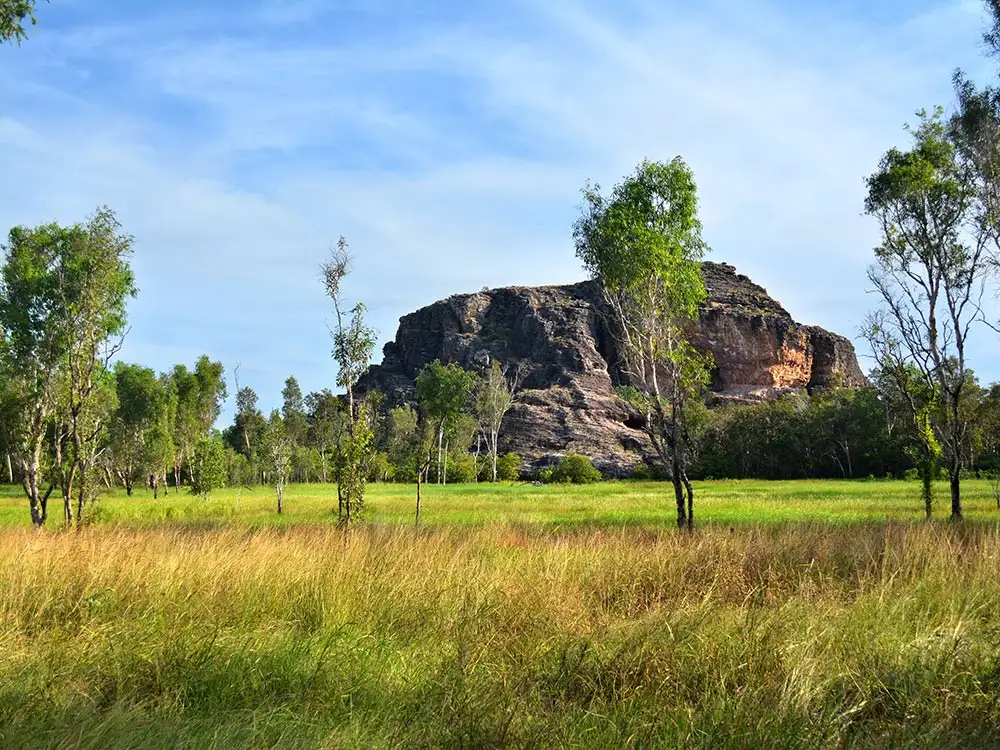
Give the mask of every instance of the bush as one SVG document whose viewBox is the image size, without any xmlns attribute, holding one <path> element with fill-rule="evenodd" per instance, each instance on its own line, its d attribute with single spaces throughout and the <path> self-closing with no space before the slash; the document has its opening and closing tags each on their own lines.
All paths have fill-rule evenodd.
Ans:
<svg viewBox="0 0 1000 750">
<path fill-rule="evenodd" d="M 653 479 L 653 472 L 647 463 L 640 463 L 631 470 L 629 477 L 634 480 L 647 481 Z"/>
<path fill-rule="evenodd" d="M 602 477 L 600 472 L 587 457 L 574 453 L 569 453 L 563 457 L 558 466 L 552 473 L 551 482 L 558 483 L 586 484 L 600 481 Z"/>
<path fill-rule="evenodd" d="M 498 481 L 517 481 L 519 478 L 519 470 L 522 462 L 520 456 L 514 453 L 506 453 L 498 459 L 497 470 Z"/>
<path fill-rule="evenodd" d="M 475 459 L 473 455 L 465 451 L 459 452 L 457 451 L 449 454 L 447 466 L 447 483 L 470 483 L 476 481 L 476 472 Z"/>
</svg>

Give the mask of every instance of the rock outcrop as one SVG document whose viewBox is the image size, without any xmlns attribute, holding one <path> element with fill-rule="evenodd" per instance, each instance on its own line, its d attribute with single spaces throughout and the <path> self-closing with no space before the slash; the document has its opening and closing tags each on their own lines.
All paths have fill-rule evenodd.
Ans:
<svg viewBox="0 0 1000 750">
<path fill-rule="evenodd" d="M 424 365 L 434 360 L 455 361 L 472 370 L 494 358 L 504 364 L 522 367 L 521 388 L 502 428 L 502 450 L 515 452 L 534 465 L 553 461 L 570 450 L 589 455 L 603 472 L 624 473 L 643 460 L 648 446 L 636 414 L 615 395 L 615 386 L 623 382 L 613 337 L 601 312 L 603 304 L 597 283 L 590 281 L 566 286 L 512 287 L 454 296 L 402 317 L 395 341 L 385 345 L 382 365 L 372 367 L 359 386 L 360 391 L 379 388 L 393 405 L 414 400 L 414 380 Z M 798 324 L 778 302 L 730 265 L 705 262 L 703 268 L 708 297 L 691 335 L 694 346 L 713 352 L 712 390 L 716 400 L 762 400 L 790 392 L 840 385 L 854 387 L 866 384 L 850 340 L 817 327 Z"/>
</svg>

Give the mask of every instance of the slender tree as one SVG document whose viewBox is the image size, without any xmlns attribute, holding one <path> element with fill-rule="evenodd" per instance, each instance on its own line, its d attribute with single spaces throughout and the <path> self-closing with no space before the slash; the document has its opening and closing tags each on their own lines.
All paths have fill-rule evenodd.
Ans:
<svg viewBox="0 0 1000 750">
<path fill-rule="evenodd" d="M 596 184 L 584 187 L 585 209 L 573 228 L 577 254 L 589 274 L 601 282 L 607 315 L 616 334 L 622 369 L 627 373 L 631 386 L 621 392 L 644 416 L 645 431 L 674 489 L 678 527 L 694 528 L 693 488 L 687 476 L 691 443 L 686 416 L 688 402 L 708 381 L 710 358 L 695 351 L 685 333 L 706 295 L 699 262 L 706 249 L 697 215 L 696 185 L 691 171 L 679 157 L 668 163 L 644 162 L 605 198 Z"/>
<path fill-rule="evenodd" d="M 338 511 L 345 529 L 349 529 L 352 521 L 363 511 L 366 480 L 366 464 L 373 447 L 373 438 L 370 421 L 356 403 L 354 389 L 357 382 L 369 366 L 376 341 L 376 333 L 364 323 L 365 306 L 359 302 L 348 310 L 343 299 L 342 284 L 349 273 L 352 259 L 346 240 L 341 236 L 327 261 L 322 264 L 321 271 L 326 293 L 334 305 L 335 321 L 331 334 L 333 341 L 332 355 L 338 367 L 337 385 L 346 390 L 346 431 L 340 447 L 342 466 L 338 483 L 341 505 Z"/>
<path fill-rule="evenodd" d="M 273 410 L 268 420 L 263 436 L 263 443 L 266 459 L 267 469 L 275 488 L 278 514 L 283 513 L 284 503 L 284 492 L 288 477 L 292 454 L 293 446 L 279 411 Z"/>
<path fill-rule="evenodd" d="M 512 407 L 520 378 L 520 368 L 512 369 L 500 365 L 498 361 L 493 359 L 486 371 L 479 379 L 476 385 L 474 397 L 474 408 L 480 433 L 487 446 L 491 462 L 491 481 L 495 483 L 498 479 L 499 439 L 504 418 Z"/>
<path fill-rule="evenodd" d="M 870 341 L 881 335 L 887 343 L 886 348 L 894 350 L 892 367 L 911 366 L 920 374 L 919 389 L 940 402 L 934 425 L 948 467 L 952 520 L 963 518 L 960 487 L 963 450 L 971 426 L 963 408 L 968 386 L 967 344 L 974 324 L 982 318 L 981 301 L 984 293 L 988 259 L 986 249 L 991 230 L 977 210 L 974 170 L 962 159 L 939 109 L 933 116 L 920 112 L 920 125 L 910 130 L 914 143 L 910 150 L 891 149 L 884 155 L 876 172 L 867 179 L 866 212 L 878 220 L 883 238 L 875 251 L 876 260 L 867 275 L 883 305 L 876 322 L 865 327 Z"/>
</svg>

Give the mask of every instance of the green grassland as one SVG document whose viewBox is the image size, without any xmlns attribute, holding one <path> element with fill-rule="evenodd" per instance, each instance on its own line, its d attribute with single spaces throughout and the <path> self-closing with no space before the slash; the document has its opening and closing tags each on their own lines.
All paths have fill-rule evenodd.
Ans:
<svg viewBox="0 0 1000 750">
<path fill-rule="evenodd" d="M 606 482 L 589 486 L 512 484 L 424 485 L 421 518 L 422 525 L 523 524 L 546 528 L 592 526 L 603 527 L 640 526 L 656 529 L 674 522 L 673 492 L 669 484 L 650 482 Z M 696 483 L 696 519 L 699 524 L 713 526 L 809 522 L 850 523 L 866 521 L 922 521 L 923 510 L 916 483 L 885 481 L 814 481 L 776 482 L 752 481 L 713 481 Z M 292 485 L 286 489 L 285 514 L 277 516 L 274 491 L 267 487 L 219 490 L 206 501 L 185 492 L 153 498 L 151 492 L 138 489 L 132 498 L 119 491 L 103 495 L 93 512 L 98 523 L 140 528 L 159 525 L 241 526 L 327 524 L 335 521 L 336 490 L 334 485 Z M 406 525 L 414 522 L 415 486 L 374 484 L 368 488 L 365 522 L 374 525 Z M 1000 520 L 992 490 L 985 480 L 963 482 L 963 503 L 969 520 Z M 0 527 L 31 525 L 27 506 L 19 487 L 0 488 Z M 950 511 L 947 484 L 937 484 L 937 516 L 946 517 Z M 59 525 L 60 509 L 54 500 L 50 506 L 51 525 Z"/>
<path fill-rule="evenodd" d="M 669 486 L 612 482 L 591 487 L 469 486 L 427 488 L 421 529 L 412 527 L 413 487 L 373 486 L 366 521 L 346 536 L 334 526 L 335 489 L 315 486 L 292 487 L 279 521 L 270 491 L 224 491 L 211 499 L 108 496 L 101 501 L 95 525 L 76 531 L 27 529 L 24 500 L 8 489 L 0 504 L 0 746 L 14 748 L 419 748 L 423 747 L 1000 748 L 1000 516 L 987 483 L 966 483 L 968 523 L 949 524 L 943 487 L 938 521 L 924 524 L 915 484 L 871 482 L 720 482 L 699 484 L 699 528 L 692 536 L 673 529 Z"/>
</svg>

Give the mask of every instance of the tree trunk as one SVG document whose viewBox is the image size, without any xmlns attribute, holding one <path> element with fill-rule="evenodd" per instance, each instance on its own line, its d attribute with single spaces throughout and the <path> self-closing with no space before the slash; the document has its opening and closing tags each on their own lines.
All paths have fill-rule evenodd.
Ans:
<svg viewBox="0 0 1000 750">
<path fill-rule="evenodd" d="M 6 462 L 8 477 L 9 484 L 14 484 L 14 478 L 11 459 L 11 454 L 8 452 L 6 455 Z"/>
<path fill-rule="evenodd" d="M 417 475 L 416 507 L 415 520 L 415 526 L 419 526 L 421 503 L 421 472 L 418 470 Z"/>
<path fill-rule="evenodd" d="M 922 459 L 918 468 L 920 475 L 922 487 L 921 492 L 925 508 L 925 517 L 928 521 L 932 519 L 933 515 L 933 487 L 934 459 L 928 456 Z"/>
<path fill-rule="evenodd" d="M 688 526 L 688 522 L 686 504 L 686 498 L 684 492 L 684 488 L 676 456 L 672 461 L 671 472 L 671 481 L 674 489 L 677 512 L 677 524 L 679 529 L 684 529 Z"/>
<path fill-rule="evenodd" d="M 963 518 L 960 490 L 960 466 L 957 459 L 953 459 L 949 472 L 951 503 L 951 520 L 960 522 Z"/>
<path fill-rule="evenodd" d="M 437 475 L 437 483 L 442 484 L 442 450 L 444 426 L 443 422 L 441 422 L 438 429 L 437 467 L 436 465 Z"/>
<path fill-rule="evenodd" d="M 283 483 L 279 480 L 276 485 L 277 503 L 277 511 L 279 515 L 283 513 Z"/>
<path fill-rule="evenodd" d="M 682 480 L 687 496 L 687 528 L 689 532 L 693 531 L 694 523 L 693 500 L 694 490 L 693 492 L 693 487 L 686 473 L 685 469 L 682 473 Z"/>
<path fill-rule="evenodd" d="M 450 446 L 450 441 L 445 443 L 444 459 L 443 480 L 444 485 L 448 483 L 447 467 L 448 465 L 448 454 Z"/>
</svg>

